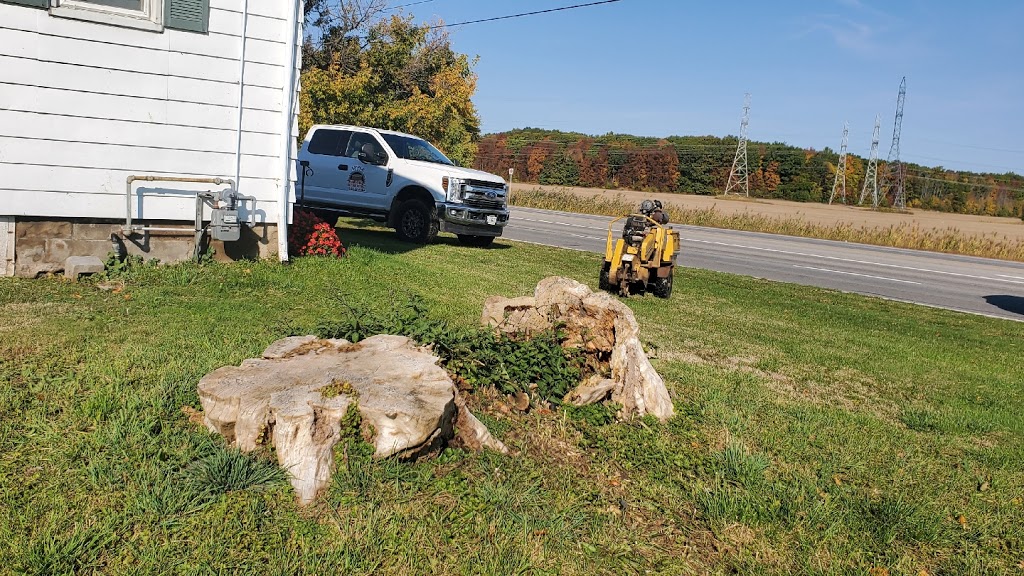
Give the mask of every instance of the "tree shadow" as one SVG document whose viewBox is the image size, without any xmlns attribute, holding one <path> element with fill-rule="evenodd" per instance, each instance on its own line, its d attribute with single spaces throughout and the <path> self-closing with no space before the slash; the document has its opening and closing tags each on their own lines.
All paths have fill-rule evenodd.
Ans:
<svg viewBox="0 0 1024 576">
<path fill-rule="evenodd" d="M 1024 315 L 1024 297 L 1005 295 L 990 295 L 984 297 L 987 303 L 1009 312 L 1020 315 Z"/>
<path fill-rule="evenodd" d="M 355 246 L 369 248 L 388 254 L 401 254 L 423 248 L 424 245 L 406 242 L 399 239 L 393 229 L 385 227 L 379 222 L 370 219 L 342 218 L 335 225 L 339 237 L 347 248 Z M 498 238 L 492 245 L 485 247 L 469 247 L 462 245 L 456 237 L 447 235 L 439 235 L 432 244 L 437 245 L 445 245 L 476 250 L 503 250 L 512 247 Z"/>
</svg>

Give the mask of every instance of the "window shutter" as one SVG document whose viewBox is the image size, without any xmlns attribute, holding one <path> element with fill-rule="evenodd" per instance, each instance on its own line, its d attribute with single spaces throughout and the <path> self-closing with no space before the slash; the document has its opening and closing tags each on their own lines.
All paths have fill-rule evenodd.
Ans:
<svg viewBox="0 0 1024 576">
<path fill-rule="evenodd" d="M 209 10 L 209 0 L 165 0 L 165 10 L 164 27 L 169 28 L 204 33 L 208 32 Z"/>
<path fill-rule="evenodd" d="M 41 8 L 49 8 L 49 0 L 0 0 L 0 2 L 4 3 L 8 3 Z"/>
</svg>

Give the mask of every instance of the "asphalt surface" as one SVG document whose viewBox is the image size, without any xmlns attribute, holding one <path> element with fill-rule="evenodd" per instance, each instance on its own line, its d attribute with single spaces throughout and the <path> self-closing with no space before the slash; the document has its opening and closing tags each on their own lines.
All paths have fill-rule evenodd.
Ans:
<svg viewBox="0 0 1024 576">
<path fill-rule="evenodd" d="M 683 240 L 679 265 L 805 285 L 827 288 L 982 315 L 1024 321 L 1024 264 L 1006 261 L 804 238 L 691 226 L 674 225 Z M 610 217 L 596 216 L 513 207 L 511 218 L 503 234 L 508 239 L 599 253 L 604 251 Z"/>
</svg>

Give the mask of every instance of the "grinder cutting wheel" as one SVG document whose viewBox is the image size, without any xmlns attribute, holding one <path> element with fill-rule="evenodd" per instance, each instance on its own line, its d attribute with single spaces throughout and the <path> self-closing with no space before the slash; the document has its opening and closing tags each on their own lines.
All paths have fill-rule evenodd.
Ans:
<svg viewBox="0 0 1024 576">
<path fill-rule="evenodd" d="M 643 200 L 638 212 L 618 217 L 609 224 L 606 252 L 599 279 L 600 288 L 628 296 L 632 293 L 642 293 L 649 290 L 658 297 L 667 298 L 671 295 L 674 268 L 679 248 L 679 234 L 668 225 L 668 217 L 659 200 Z M 615 237 L 616 222 L 625 220 L 620 239 Z"/>
</svg>

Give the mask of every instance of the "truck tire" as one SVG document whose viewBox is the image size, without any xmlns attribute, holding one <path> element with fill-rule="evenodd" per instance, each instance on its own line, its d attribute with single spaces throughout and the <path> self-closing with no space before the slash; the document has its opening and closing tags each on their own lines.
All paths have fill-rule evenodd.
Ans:
<svg viewBox="0 0 1024 576">
<path fill-rule="evenodd" d="M 477 247 L 486 247 L 491 245 L 496 237 L 492 236 L 487 236 L 469 235 L 459 234 L 458 237 L 460 243 L 466 246 Z"/>
<path fill-rule="evenodd" d="M 439 224 L 435 213 L 421 200 L 412 199 L 406 201 L 399 205 L 395 219 L 396 233 L 401 240 L 420 244 L 428 244 L 436 238 L 439 230 Z"/>
<path fill-rule="evenodd" d="M 668 299 L 671 295 L 673 286 L 673 280 L 674 274 L 670 274 L 667 278 L 657 278 L 650 283 L 651 291 L 655 296 Z"/>
</svg>

